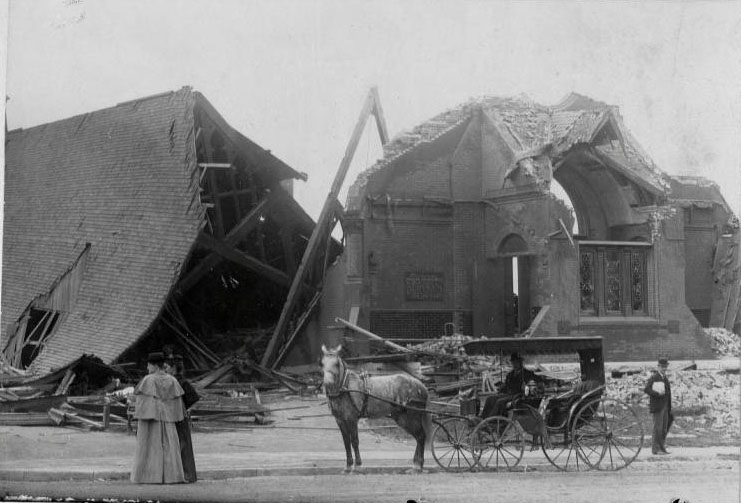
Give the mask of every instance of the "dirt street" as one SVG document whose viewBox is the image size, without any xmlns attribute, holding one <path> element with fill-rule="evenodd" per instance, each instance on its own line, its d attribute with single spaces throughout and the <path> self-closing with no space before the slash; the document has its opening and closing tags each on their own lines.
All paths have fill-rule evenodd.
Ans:
<svg viewBox="0 0 741 503">
<path fill-rule="evenodd" d="M 78 500 L 112 498 L 168 501 L 331 502 L 405 502 L 411 500 L 421 503 L 469 501 L 482 502 L 533 502 L 560 501 L 573 503 L 584 502 L 655 502 L 666 503 L 680 497 L 692 503 L 739 503 L 739 459 L 717 458 L 709 461 L 695 462 L 665 460 L 645 464 L 639 469 L 631 468 L 618 472 L 561 473 L 552 471 L 536 471 L 505 473 L 468 473 L 464 474 L 430 473 L 419 475 L 401 474 L 369 475 L 356 474 L 342 475 L 263 477 L 206 481 L 200 481 L 194 485 L 160 486 L 135 486 L 125 482 L 62 482 L 46 483 L 6 482 L 2 484 L 6 495 L 31 494 L 37 496 L 73 497 Z"/>
</svg>

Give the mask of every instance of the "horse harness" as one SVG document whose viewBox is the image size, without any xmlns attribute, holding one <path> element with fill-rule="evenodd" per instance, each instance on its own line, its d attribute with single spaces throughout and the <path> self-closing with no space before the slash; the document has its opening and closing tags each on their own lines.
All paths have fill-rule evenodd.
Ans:
<svg viewBox="0 0 741 503">
<path fill-rule="evenodd" d="M 362 380 L 362 390 L 352 390 L 347 387 L 348 380 L 351 373 L 348 369 L 346 364 L 341 358 L 337 357 L 339 364 L 341 373 L 339 388 L 336 392 L 326 393 L 328 398 L 336 398 L 345 393 L 347 393 L 351 402 L 361 418 L 367 417 L 367 405 L 370 394 L 368 391 L 367 374 L 364 372 L 358 375 Z M 352 397 L 350 393 L 361 393 L 363 396 L 363 401 L 361 406 L 359 409 Z M 332 405 L 331 399 L 328 403 L 331 409 Z"/>
</svg>

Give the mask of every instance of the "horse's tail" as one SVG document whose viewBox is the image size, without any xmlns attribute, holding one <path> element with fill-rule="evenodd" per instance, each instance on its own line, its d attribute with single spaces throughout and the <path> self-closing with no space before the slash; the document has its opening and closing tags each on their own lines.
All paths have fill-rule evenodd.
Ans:
<svg viewBox="0 0 741 503">
<path fill-rule="evenodd" d="M 432 413 L 430 412 L 425 412 L 422 420 L 422 424 L 425 434 L 425 449 L 430 450 L 432 445 L 432 432 L 433 428 L 432 419 Z M 429 402 L 428 400 L 426 408 L 429 411 Z"/>
</svg>

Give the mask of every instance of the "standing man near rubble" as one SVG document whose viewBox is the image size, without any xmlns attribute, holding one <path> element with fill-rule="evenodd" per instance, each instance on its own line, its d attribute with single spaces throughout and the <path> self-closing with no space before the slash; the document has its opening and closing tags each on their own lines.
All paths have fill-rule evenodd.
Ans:
<svg viewBox="0 0 741 503">
<path fill-rule="evenodd" d="M 664 455 L 669 454 L 666 449 L 665 442 L 670 423 L 671 409 L 671 388 L 666 373 L 668 366 L 668 361 L 665 357 L 658 360 L 658 366 L 657 370 L 653 370 L 643 391 L 650 396 L 649 411 L 653 417 L 652 452 L 655 455 Z"/>
</svg>

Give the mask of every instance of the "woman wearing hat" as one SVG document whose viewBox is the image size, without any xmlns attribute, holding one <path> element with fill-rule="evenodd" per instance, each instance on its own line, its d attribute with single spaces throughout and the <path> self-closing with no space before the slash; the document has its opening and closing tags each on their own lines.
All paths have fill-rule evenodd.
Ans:
<svg viewBox="0 0 741 503">
<path fill-rule="evenodd" d="M 184 410 L 182 398 L 183 390 L 176 379 L 164 371 L 164 353 L 149 353 L 147 367 L 148 373 L 135 388 L 135 416 L 138 420 L 136 452 L 130 480 L 135 483 L 158 483 L 162 484 L 181 483 L 185 481 L 178 437 L 175 423 L 184 419 Z"/>
<path fill-rule="evenodd" d="M 658 366 L 657 370 L 653 370 L 643 391 L 650 396 L 649 411 L 653 415 L 652 453 L 655 455 L 664 455 L 668 454 L 665 446 L 665 442 L 670 422 L 671 410 L 671 389 L 669 381 L 665 374 L 668 367 L 668 362 L 666 358 L 660 358 L 658 361 Z"/>
<path fill-rule="evenodd" d="M 201 399 L 193 386 L 184 378 L 184 370 L 183 357 L 178 354 L 174 354 L 165 361 L 165 370 L 171 375 L 175 377 L 185 393 L 181 396 L 185 410 L 185 416 L 183 420 L 175 423 L 180 445 L 180 450 L 184 473 L 185 483 L 192 483 L 197 481 L 197 477 L 188 410 L 197 402 Z"/>
</svg>

